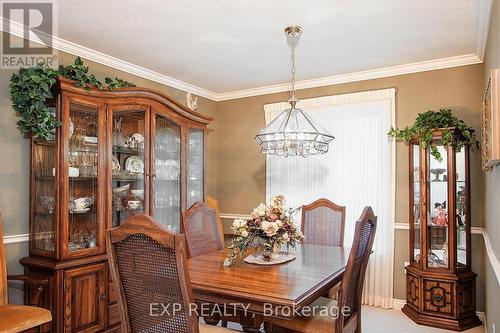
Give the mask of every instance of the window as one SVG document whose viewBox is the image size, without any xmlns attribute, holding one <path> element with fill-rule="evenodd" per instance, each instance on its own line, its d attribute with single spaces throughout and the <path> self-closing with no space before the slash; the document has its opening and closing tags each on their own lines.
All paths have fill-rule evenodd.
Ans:
<svg viewBox="0 0 500 333">
<path fill-rule="evenodd" d="M 331 96 L 302 100 L 298 105 L 337 138 L 330 145 L 330 151 L 326 154 L 317 156 L 284 158 L 268 155 L 266 166 L 266 198 L 279 194 L 285 195 L 288 206 L 297 207 L 323 197 L 346 207 L 345 245 L 350 247 L 354 234 L 354 224 L 365 206 L 370 205 L 378 217 L 377 233 L 366 277 L 363 301 L 366 304 L 388 308 L 392 308 L 393 282 L 395 173 L 394 141 L 388 138 L 387 133 L 394 121 L 395 103 L 395 89 L 380 90 Z M 267 124 L 288 106 L 285 102 L 265 105 L 265 115 Z"/>
</svg>

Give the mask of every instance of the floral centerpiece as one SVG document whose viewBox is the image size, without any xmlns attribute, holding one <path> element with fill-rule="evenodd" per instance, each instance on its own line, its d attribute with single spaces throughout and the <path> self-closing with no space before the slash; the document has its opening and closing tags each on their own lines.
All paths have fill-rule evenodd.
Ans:
<svg viewBox="0 0 500 333">
<path fill-rule="evenodd" d="M 253 249 L 262 256 L 263 261 L 271 261 L 279 256 L 279 252 L 282 247 L 286 247 L 287 250 L 294 247 L 303 240 L 304 237 L 302 233 L 293 222 L 293 217 L 300 208 L 294 209 L 284 207 L 285 200 L 283 196 L 277 195 L 272 198 L 270 202 L 266 205 L 262 203 L 252 211 L 251 220 L 239 219 L 235 219 L 231 228 L 234 234 L 234 237 L 230 246 L 228 256 L 224 262 L 224 266 L 229 266 L 234 263 L 237 259 L 243 257 L 248 249 Z"/>
</svg>

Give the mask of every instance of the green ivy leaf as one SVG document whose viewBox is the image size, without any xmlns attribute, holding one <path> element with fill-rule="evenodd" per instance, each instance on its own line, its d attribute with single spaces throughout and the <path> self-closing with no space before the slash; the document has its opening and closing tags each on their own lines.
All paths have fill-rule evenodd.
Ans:
<svg viewBox="0 0 500 333">
<path fill-rule="evenodd" d="M 28 68 L 22 68 L 16 73 L 12 75 L 9 86 L 12 105 L 19 118 L 17 124 L 22 133 L 26 135 L 31 135 L 36 138 L 48 138 L 52 136 L 56 128 L 61 126 L 61 122 L 57 120 L 55 114 L 47 108 L 47 100 L 54 99 L 50 88 L 56 83 L 57 77 L 62 76 L 74 81 L 75 86 L 90 90 L 91 88 L 104 89 L 103 84 L 96 78 L 94 74 L 88 75 L 89 68 L 85 66 L 80 57 L 77 57 L 72 64 L 66 66 L 60 65 L 58 69 L 53 69 L 46 66 L 40 66 Z M 110 79 L 106 78 L 106 82 L 110 90 L 116 88 L 136 86 L 131 83 L 118 78 Z"/>
<path fill-rule="evenodd" d="M 458 151 L 466 145 L 471 145 L 479 148 L 479 141 L 472 128 L 466 125 L 464 121 L 457 118 L 453 115 L 451 109 L 442 109 L 435 111 L 430 110 L 426 112 L 418 114 L 416 119 L 413 125 L 403 129 L 391 128 L 387 135 L 408 143 L 413 140 L 417 140 L 423 148 L 430 147 L 432 156 L 441 161 L 442 157 L 433 140 L 432 133 L 435 129 L 444 129 L 442 133 L 441 144 L 452 147 Z M 454 128 L 460 132 L 458 136 L 449 128 Z"/>
</svg>

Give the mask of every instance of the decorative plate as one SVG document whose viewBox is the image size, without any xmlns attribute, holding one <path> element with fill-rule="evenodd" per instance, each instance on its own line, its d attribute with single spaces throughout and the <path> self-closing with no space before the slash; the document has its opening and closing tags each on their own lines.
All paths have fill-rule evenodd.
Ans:
<svg viewBox="0 0 500 333">
<path fill-rule="evenodd" d="M 272 259 L 269 261 L 265 261 L 261 255 L 250 255 L 244 258 L 245 262 L 250 264 L 265 265 L 272 265 L 281 264 L 295 259 L 295 255 L 291 253 L 280 253 L 278 257 L 279 258 Z"/>
<path fill-rule="evenodd" d="M 125 169 L 130 172 L 137 173 L 143 173 L 144 171 L 144 164 L 142 160 L 137 156 L 132 155 L 134 156 L 129 156 L 125 162 Z"/>
</svg>

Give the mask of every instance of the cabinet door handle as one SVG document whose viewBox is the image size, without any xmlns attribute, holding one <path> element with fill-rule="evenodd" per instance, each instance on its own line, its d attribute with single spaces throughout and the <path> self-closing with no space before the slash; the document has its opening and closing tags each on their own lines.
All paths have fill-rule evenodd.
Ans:
<svg viewBox="0 0 500 333">
<path fill-rule="evenodd" d="M 106 299 L 106 293 L 102 293 L 104 294 L 101 294 L 100 298 L 102 302 L 103 301 Z"/>
<path fill-rule="evenodd" d="M 434 295 L 434 301 L 438 302 L 442 302 L 443 300 L 443 295 Z"/>
</svg>

